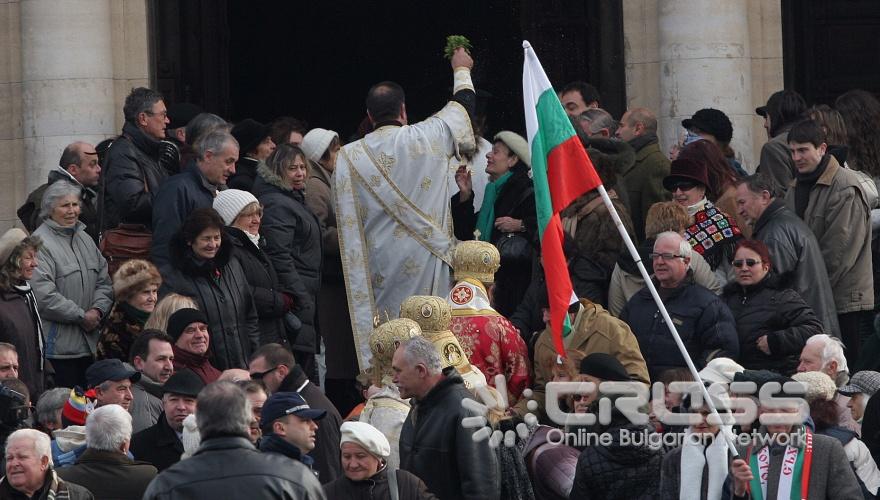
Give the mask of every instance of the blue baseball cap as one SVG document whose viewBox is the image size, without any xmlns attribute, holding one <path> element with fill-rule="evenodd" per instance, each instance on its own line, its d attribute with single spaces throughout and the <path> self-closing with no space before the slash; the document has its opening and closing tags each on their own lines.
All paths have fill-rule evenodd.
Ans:
<svg viewBox="0 0 880 500">
<path fill-rule="evenodd" d="M 264 428 L 270 426 L 274 421 L 287 415 L 294 415 L 300 418 L 310 420 L 318 420 L 323 419 L 326 415 L 326 410 L 318 409 L 312 409 L 301 395 L 297 392 L 279 392 L 271 395 L 264 404 L 261 413 L 261 424 Z"/>
</svg>

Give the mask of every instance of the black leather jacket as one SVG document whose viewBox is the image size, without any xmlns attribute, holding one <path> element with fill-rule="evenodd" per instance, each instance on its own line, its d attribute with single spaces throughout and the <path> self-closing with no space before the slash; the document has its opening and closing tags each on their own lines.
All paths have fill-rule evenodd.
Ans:
<svg viewBox="0 0 880 500">
<path fill-rule="evenodd" d="M 497 500 L 500 490 L 498 465 L 495 453 L 488 445 L 488 441 L 474 442 L 472 435 L 475 430 L 461 426 L 462 418 L 472 416 L 471 412 L 462 407 L 461 402 L 464 398 L 473 398 L 463 384 L 463 380 L 453 367 L 444 370 L 445 377 L 421 400 L 411 400 L 412 408 L 403 425 L 399 442 L 401 463 L 400 468 L 408 471 L 422 479 L 430 491 L 436 494 L 440 499 Z"/>
<path fill-rule="evenodd" d="M 172 466 L 154 479 L 143 496 L 143 500 L 162 499 L 193 499 L 252 498 L 285 500 L 293 498 L 307 500 L 326 499 L 320 484 L 306 466 L 281 455 L 273 453 L 261 453 L 244 437 L 230 436 L 226 437 L 215 437 L 204 440 L 195 455 Z"/>
</svg>

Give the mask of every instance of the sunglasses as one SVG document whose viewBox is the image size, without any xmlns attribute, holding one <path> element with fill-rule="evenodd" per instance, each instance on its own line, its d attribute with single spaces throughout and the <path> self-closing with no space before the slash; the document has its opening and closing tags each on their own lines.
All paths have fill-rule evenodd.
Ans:
<svg viewBox="0 0 880 500">
<path fill-rule="evenodd" d="M 694 189 L 697 185 L 697 183 L 688 181 L 678 181 L 670 184 L 670 192 L 675 192 L 676 190 L 687 191 Z"/>
<path fill-rule="evenodd" d="M 250 375 L 252 380 L 259 381 L 263 379 L 263 378 L 279 368 L 282 365 L 278 365 L 273 368 L 270 369 L 262 372 L 251 373 Z"/>
<path fill-rule="evenodd" d="M 745 267 L 752 267 L 758 264 L 762 264 L 762 261 L 753 259 L 737 259 L 732 261 L 733 266 L 737 268 Z"/>
</svg>

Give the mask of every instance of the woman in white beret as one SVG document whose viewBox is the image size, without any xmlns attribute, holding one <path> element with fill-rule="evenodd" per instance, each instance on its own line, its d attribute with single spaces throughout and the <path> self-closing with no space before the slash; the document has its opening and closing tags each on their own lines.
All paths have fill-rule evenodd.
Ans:
<svg viewBox="0 0 880 500">
<path fill-rule="evenodd" d="M 328 498 L 359 498 L 413 500 L 436 500 L 435 496 L 429 492 L 423 481 L 416 476 L 404 470 L 397 470 L 389 475 L 386 460 L 390 453 L 390 443 L 379 430 L 367 423 L 350 421 L 343 423 L 340 429 L 341 434 L 340 447 L 344 476 L 323 486 Z M 395 497 L 390 494 L 393 486 L 399 494 Z"/>
</svg>

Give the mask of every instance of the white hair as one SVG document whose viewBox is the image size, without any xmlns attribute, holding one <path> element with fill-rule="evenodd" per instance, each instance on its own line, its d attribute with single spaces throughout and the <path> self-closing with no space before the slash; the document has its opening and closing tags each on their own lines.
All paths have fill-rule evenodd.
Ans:
<svg viewBox="0 0 880 500">
<path fill-rule="evenodd" d="M 119 451 L 123 443 L 131 439 L 132 429 L 132 419 L 131 414 L 118 404 L 111 404 L 96 408 L 89 415 L 86 421 L 85 430 L 87 448 L 105 451 Z"/>
<path fill-rule="evenodd" d="M 684 258 L 691 259 L 692 257 L 692 249 L 689 243 L 678 233 L 670 231 L 666 231 L 658 234 L 655 239 L 655 245 L 665 239 L 673 239 L 677 241 L 679 246 L 678 254 Z"/>
<path fill-rule="evenodd" d="M 824 334 L 817 334 L 808 338 L 805 345 L 822 345 L 821 356 L 821 369 L 825 369 L 831 361 L 837 361 L 838 367 L 838 374 L 843 373 L 848 374 L 848 367 L 844 352 L 844 346 L 840 339 Z M 834 382 L 839 386 L 843 384 L 836 377 Z"/>
<path fill-rule="evenodd" d="M 439 353 L 433 343 L 421 336 L 416 336 L 406 341 L 401 345 L 406 359 L 413 364 L 424 364 L 430 375 L 438 374 L 442 372 L 442 365 Z"/>
<path fill-rule="evenodd" d="M 9 435 L 6 442 L 5 449 L 8 450 L 12 443 L 19 440 L 30 440 L 33 444 L 33 449 L 38 458 L 48 457 L 48 463 L 51 467 L 53 464 L 51 449 L 51 441 L 48 435 L 34 429 L 20 429 Z"/>
</svg>

